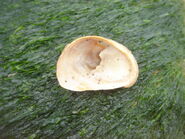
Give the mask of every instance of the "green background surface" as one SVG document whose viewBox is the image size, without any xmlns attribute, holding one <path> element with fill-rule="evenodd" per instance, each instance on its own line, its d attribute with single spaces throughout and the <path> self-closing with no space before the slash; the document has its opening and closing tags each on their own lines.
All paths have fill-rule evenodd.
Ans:
<svg viewBox="0 0 185 139">
<path fill-rule="evenodd" d="M 182 0 L 78 0 L 1 0 L 0 5 L 0 138 L 66 138 L 70 139 L 83 138 L 108 138 L 143 139 L 157 138 L 166 139 L 185 139 L 185 34 L 184 6 Z M 65 45 L 77 38 L 86 35 L 97 35 L 110 38 L 123 44 L 131 50 L 138 61 L 140 72 L 138 81 L 134 86 L 128 89 L 118 89 L 110 91 L 82 92 L 74 92 L 66 90 L 60 87 L 56 78 L 56 63 L 59 56 Z"/>
</svg>

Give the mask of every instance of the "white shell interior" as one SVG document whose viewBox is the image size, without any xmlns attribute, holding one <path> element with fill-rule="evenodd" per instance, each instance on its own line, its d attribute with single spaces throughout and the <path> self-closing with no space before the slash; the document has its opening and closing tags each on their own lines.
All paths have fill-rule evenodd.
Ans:
<svg viewBox="0 0 185 139">
<path fill-rule="evenodd" d="M 125 86 L 129 86 L 130 78 L 134 75 L 132 75 L 135 69 L 134 68 L 130 58 L 126 53 L 118 49 L 115 45 L 121 45 L 111 40 L 113 43 L 100 38 L 96 38 L 90 37 L 91 38 L 86 38 L 75 41 L 68 45 L 63 52 L 58 61 L 57 66 L 57 77 L 61 86 L 67 89 L 75 91 L 96 90 L 104 90 L 117 88 Z M 131 54 L 127 48 L 129 55 Z"/>
</svg>

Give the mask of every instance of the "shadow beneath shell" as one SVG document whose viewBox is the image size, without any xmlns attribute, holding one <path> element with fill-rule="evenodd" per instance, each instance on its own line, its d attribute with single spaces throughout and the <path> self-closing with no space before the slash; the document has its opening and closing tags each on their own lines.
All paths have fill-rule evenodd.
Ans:
<svg viewBox="0 0 185 139">
<path fill-rule="evenodd" d="M 91 91 L 85 91 L 79 92 L 71 91 L 72 95 L 75 96 L 80 96 L 82 95 L 85 96 L 83 95 L 87 96 L 85 95 L 90 96 L 101 95 L 99 94 L 104 95 L 112 95 L 116 93 L 123 93 L 128 91 L 128 89 L 126 88 L 119 88 L 117 89 L 105 90 Z"/>
</svg>

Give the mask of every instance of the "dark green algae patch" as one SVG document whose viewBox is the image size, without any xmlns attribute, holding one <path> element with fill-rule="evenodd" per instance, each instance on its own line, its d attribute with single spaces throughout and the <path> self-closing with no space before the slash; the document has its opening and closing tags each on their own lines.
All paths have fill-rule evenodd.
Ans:
<svg viewBox="0 0 185 139">
<path fill-rule="evenodd" d="M 0 138 L 66 138 L 70 139 L 75 138 L 128 138 L 140 139 L 156 138 L 181 139 L 185 138 L 185 69 L 184 65 L 185 57 L 185 23 L 183 1 L 179 0 L 108 0 L 102 1 L 96 0 L 92 1 L 86 0 L 67 1 L 57 0 L 30 1 L 30 0 L 7 0 L 0 3 L 0 94 Z M 59 85 L 56 78 L 56 62 L 64 46 L 74 39 L 86 35 L 98 35 L 113 39 L 125 45 L 132 51 L 138 62 L 140 71 L 139 79 L 135 85 L 128 89 L 119 89 L 108 91 L 86 92 L 81 93 L 73 92 L 63 89 Z"/>
</svg>

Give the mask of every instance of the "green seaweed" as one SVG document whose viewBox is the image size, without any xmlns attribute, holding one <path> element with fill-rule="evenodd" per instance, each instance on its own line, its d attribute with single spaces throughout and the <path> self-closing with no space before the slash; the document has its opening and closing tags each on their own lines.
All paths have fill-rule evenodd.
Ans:
<svg viewBox="0 0 185 139">
<path fill-rule="evenodd" d="M 185 138 L 185 40 L 185 28 L 184 5 L 182 0 L 106 0 L 102 1 L 96 0 L 92 1 L 86 0 L 45 0 L 41 1 L 37 0 L 14 0 L 16 1 L 6 0 L 0 4 L 0 90 L 1 94 L 0 99 L 0 138 L 77 138 L 147 138 L 177 138 L 181 139 Z M 140 71 L 138 82 L 133 87 L 126 89 L 123 88 L 109 91 L 74 92 L 61 88 L 58 83 L 56 77 L 56 62 L 63 48 L 74 39 L 86 35 L 98 35 L 113 39 L 125 45 L 132 51 L 138 62 Z"/>
</svg>

